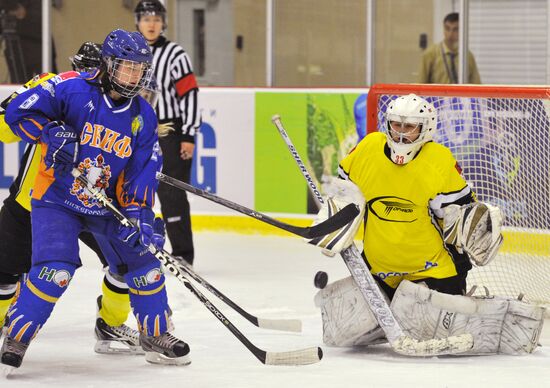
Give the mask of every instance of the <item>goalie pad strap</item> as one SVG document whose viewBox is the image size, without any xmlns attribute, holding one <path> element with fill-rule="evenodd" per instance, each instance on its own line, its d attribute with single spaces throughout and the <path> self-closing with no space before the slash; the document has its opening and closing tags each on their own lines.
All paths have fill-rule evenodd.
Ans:
<svg viewBox="0 0 550 388">
<path fill-rule="evenodd" d="M 420 340 L 426 340 L 434 338 L 442 338 L 464 334 L 471 334 L 474 339 L 474 347 L 461 355 L 474 355 L 505 354 L 516 355 L 530 353 L 536 348 L 544 319 L 544 308 L 529 304 L 518 300 L 496 297 L 471 297 L 443 294 L 420 285 L 407 281 L 402 281 L 399 286 L 392 301 L 391 307 L 404 332 L 413 338 Z"/>
</svg>

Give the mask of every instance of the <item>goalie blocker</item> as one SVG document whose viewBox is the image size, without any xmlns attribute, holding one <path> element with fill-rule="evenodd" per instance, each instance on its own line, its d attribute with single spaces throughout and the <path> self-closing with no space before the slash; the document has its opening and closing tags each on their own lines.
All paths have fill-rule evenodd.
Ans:
<svg viewBox="0 0 550 388">
<path fill-rule="evenodd" d="M 457 355 L 483 355 L 498 354 L 519 355 L 532 353 L 537 346 L 544 321 L 544 308 L 517 300 L 497 297 L 473 297 L 445 294 L 429 289 L 423 285 L 404 280 L 398 287 L 391 304 L 391 308 L 399 324 L 407 335 L 419 341 L 470 334 L 474 337 L 473 348 Z M 315 295 L 315 305 L 321 309 L 323 324 L 323 340 L 326 345 L 335 346 L 347 346 L 370 345 L 386 342 L 383 332 L 352 278 L 348 277 L 332 283 Z"/>
<path fill-rule="evenodd" d="M 311 239 L 305 239 L 306 242 L 323 248 L 324 253 L 331 253 L 335 254 L 340 252 L 351 245 L 364 217 L 366 201 L 361 191 L 353 182 L 340 179 L 333 179 L 331 186 L 332 195 L 328 197 L 322 205 L 313 225 L 321 224 L 343 209 L 351 204 L 355 204 L 359 209 L 358 215 L 347 224 L 331 233 L 324 236 Z"/>
</svg>

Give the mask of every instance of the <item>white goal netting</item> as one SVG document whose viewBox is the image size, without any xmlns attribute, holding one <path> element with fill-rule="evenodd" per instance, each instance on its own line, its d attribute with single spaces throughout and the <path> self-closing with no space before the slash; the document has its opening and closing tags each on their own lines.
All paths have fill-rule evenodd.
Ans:
<svg viewBox="0 0 550 388">
<path fill-rule="evenodd" d="M 468 285 L 478 285 L 477 293 L 485 293 L 483 286 L 492 294 L 513 297 L 524 295 L 524 299 L 550 307 L 550 89 L 532 88 L 458 86 L 454 87 L 413 85 L 378 85 L 369 90 L 369 132 L 377 125 L 377 130 L 383 131 L 383 115 L 390 100 L 411 92 L 423 96 L 438 109 L 439 121 L 434 140 L 450 148 L 463 170 L 463 176 L 473 188 L 479 200 L 499 206 L 505 215 L 504 228 L 504 243 L 497 257 L 488 266 L 475 268 L 468 275 Z M 376 114 L 370 112 L 375 106 Z"/>
</svg>

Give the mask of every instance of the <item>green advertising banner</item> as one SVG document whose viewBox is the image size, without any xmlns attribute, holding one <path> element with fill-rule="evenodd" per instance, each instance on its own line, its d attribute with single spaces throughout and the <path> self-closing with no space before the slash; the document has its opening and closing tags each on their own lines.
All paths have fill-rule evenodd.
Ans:
<svg viewBox="0 0 550 388">
<path fill-rule="evenodd" d="M 316 213 L 316 208 L 303 178 L 285 143 L 271 121 L 273 115 L 280 114 L 285 128 L 298 152 L 319 186 L 331 176 L 336 176 L 338 163 L 357 142 L 357 136 L 353 111 L 354 104 L 359 94 L 351 93 L 319 92 L 315 93 L 267 92 L 257 92 L 255 102 L 255 207 L 258 211 L 301 214 Z"/>
</svg>

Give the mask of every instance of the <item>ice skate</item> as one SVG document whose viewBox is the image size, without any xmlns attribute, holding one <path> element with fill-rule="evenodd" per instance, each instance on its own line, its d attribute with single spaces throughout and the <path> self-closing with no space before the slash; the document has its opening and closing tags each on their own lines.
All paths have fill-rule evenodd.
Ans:
<svg viewBox="0 0 550 388">
<path fill-rule="evenodd" d="M 187 365 L 191 363 L 191 360 L 189 356 L 190 349 L 188 344 L 167 332 L 157 337 L 147 336 L 140 334 L 140 342 L 145 354 L 146 361 L 154 364 L 171 365 Z"/>
<path fill-rule="evenodd" d="M 20 366 L 23 360 L 26 351 L 29 345 L 25 343 L 17 341 L 9 337 L 5 337 L 2 347 L 0 351 L 0 360 L 1 372 L 4 376 L 8 376 L 12 371 Z"/>
<path fill-rule="evenodd" d="M 140 344 L 138 331 L 131 328 L 124 324 L 117 326 L 109 326 L 99 315 L 96 320 L 95 334 L 97 341 L 94 348 L 94 352 L 102 354 L 130 354 L 141 355 L 145 354 Z M 97 299 L 98 305 L 98 312 L 101 307 L 101 296 Z"/>
</svg>

